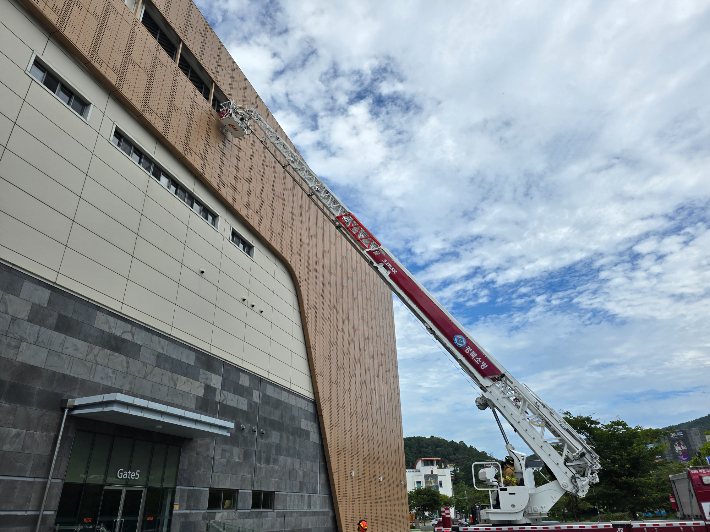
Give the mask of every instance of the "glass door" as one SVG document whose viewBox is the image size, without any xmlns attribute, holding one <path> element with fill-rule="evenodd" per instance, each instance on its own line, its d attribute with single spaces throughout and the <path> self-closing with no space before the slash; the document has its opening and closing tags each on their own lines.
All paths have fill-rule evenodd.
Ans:
<svg viewBox="0 0 710 532">
<path fill-rule="evenodd" d="M 111 488 L 104 488 L 98 517 L 96 521 L 96 530 L 99 532 L 107 531 L 108 532 L 120 532 L 119 522 L 118 522 L 120 514 L 121 504 L 123 496 L 123 488 Z"/>
<path fill-rule="evenodd" d="M 96 532 L 139 532 L 140 516 L 143 504 L 145 488 L 132 488 L 112 487 L 106 486 L 103 491 L 100 509 L 95 528 Z"/>
<path fill-rule="evenodd" d="M 142 488 L 124 488 L 124 498 L 120 518 L 121 524 L 121 528 L 119 532 L 138 532 L 140 520 L 140 516 L 143 504 L 143 498 L 145 490 Z"/>
</svg>

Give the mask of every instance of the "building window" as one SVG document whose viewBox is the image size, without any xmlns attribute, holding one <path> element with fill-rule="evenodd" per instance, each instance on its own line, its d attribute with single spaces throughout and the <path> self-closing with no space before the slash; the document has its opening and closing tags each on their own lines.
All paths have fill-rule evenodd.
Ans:
<svg viewBox="0 0 710 532">
<path fill-rule="evenodd" d="M 139 166 L 161 184 L 176 196 L 197 214 L 211 225 L 217 228 L 217 223 L 218 217 L 206 207 L 175 180 L 168 175 L 161 167 L 145 154 L 115 128 L 112 138 L 112 143 L 122 151 Z"/>
<path fill-rule="evenodd" d="M 87 118 L 90 104 L 80 97 L 75 94 L 75 91 L 71 90 L 66 83 L 59 80 L 60 79 L 36 58 L 35 59 L 29 71 L 31 75 L 41 83 L 60 100 L 71 109 L 80 116 L 85 119 Z"/>
<path fill-rule="evenodd" d="M 443 481 L 439 481 L 439 487 L 442 488 L 443 488 Z"/>
<path fill-rule="evenodd" d="M 228 100 L 216 85 L 212 91 L 213 81 L 184 43 L 180 47 L 180 55 L 177 59 L 178 67 L 202 96 L 205 100 L 209 100 L 212 93 L 211 105 L 217 112 L 221 104 Z M 144 10 L 141 20 L 145 28 L 157 41 L 172 60 L 176 61 L 179 39 L 177 35 L 157 9 L 151 4 L 146 1 Z"/>
<path fill-rule="evenodd" d="M 421 487 L 422 483 L 421 481 L 416 481 L 416 487 Z"/>
<path fill-rule="evenodd" d="M 232 510 L 236 509 L 237 503 L 237 490 L 232 490 L 210 489 L 208 497 L 208 510 Z"/>
<path fill-rule="evenodd" d="M 142 24 L 155 39 L 174 62 L 177 49 L 176 45 L 172 40 L 147 11 L 144 11 L 142 18 Z"/>
<path fill-rule="evenodd" d="M 274 492 L 258 491 L 252 491 L 252 504 L 251 508 L 253 509 L 272 510 L 274 506 Z"/>
<path fill-rule="evenodd" d="M 253 258 L 254 252 L 254 246 L 250 244 L 247 240 L 240 235 L 233 229 L 231 235 L 231 241 L 242 251 L 248 255 Z"/>
<path fill-rule="evenodd" d="M 190 63 L 187 58 L 186 48 L 183 44 L 183 51 L 182 49 L 178 65 L 180 69 L 203 97 L 208 100 L 211 89 L 211 83 L 208 85 L 198 73 L 196 69 Z"/>
</svg>

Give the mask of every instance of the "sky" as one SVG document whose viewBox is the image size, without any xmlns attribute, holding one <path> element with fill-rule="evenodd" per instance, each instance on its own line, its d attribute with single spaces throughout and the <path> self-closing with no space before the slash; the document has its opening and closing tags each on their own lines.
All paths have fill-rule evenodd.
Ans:
<svg viewBox="0 0 710 532">
<path fill-rule="evenodd" d="M 656 428 L 710 414 L 710 31 L 710 1 L 446 1 L 302 0 L 298 2 L 235 0 L 197 0 L 198 6 L 310 166 L 358 217 L 504 367 L 556 410 Z M 398 300 L 394 301 L 404 436 L 436 436 L 467 443 L 499 457 L 506 453 L 491 413 L 475 409 L 476 389 Z"/>
</svg>

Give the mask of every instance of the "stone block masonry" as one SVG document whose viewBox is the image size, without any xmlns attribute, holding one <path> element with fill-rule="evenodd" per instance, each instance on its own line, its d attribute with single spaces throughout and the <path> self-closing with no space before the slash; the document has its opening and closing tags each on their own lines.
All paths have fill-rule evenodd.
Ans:
<svg viewBox="0 0 710 532">
<path fill-rule="evenodd" d="M 34 531 L 61 420 L 61 399 L 119 392 L 235 422 L 235 431 L 229 436 L 191 440 L 68 416 L 43 521 L 43 530 L 51 531 L 76 430 L 119 435 L 180 446 L 182 450 L 175 499 L 172 530 L 179 532 L 203 531 L 207 520 L 233 521 L 243 528 L 258 530 L 285 530 L 336 531 L 336 522 L 315 402 L 247 371 L 23 273 L 0 262 L 0 530 Z M 239 489 L 237 510 L 207 511 L 209 488 Z M 274 510 L 251 510 L 251 490 L 276 491 Z"/>
</svg>

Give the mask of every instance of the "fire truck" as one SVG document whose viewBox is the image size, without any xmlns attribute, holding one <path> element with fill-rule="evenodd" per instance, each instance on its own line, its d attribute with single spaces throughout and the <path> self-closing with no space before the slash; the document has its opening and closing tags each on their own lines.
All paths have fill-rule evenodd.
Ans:
<svg viewBox="0 0 710 532">
<path fill-rule="evenodd" d="M 694 471 L 671 480 L 682 521 L 580 524 L 549 524 L 544 522 L 552 506 L 567 492 L 583 498 L 592 485 L 598 482 L 599 458 L 592 447 L 553 409 L 511 374 L 466 331 L 457 321 L 372 234 L 309 167 L 304 160 L 267 122 L 255 109 L 247 109 L 230 100 L 221 106 L 219 119 L 227 132 L 237 139 L 253 133 L 329 221 L 339 230 L 381 278 L 461 367 L 477 386 L 480 394 L 474 402 L 479 409 L 492 411 L 505 441 L 507 452 L 513 460 L 517 486 L 505 486 L 498 480 L 503 478 L 498 463 L 473 464 L 474 478 L 481 482 L 489 494 L 491 504 L 480 512 L 481 526 L 458 528 L 463 532 L 511 532 L 519 530 L 557 530 L 611 528 L 636 528 L 662 528 L 672 532 L 710 532 L 710 470 Z M 537 486 L 532 471 L 526 467 L 526 455 L 516 450 L 506 437 L 499 415 L 503 417 L 547 467 L 553 480 Z M 446 513 L 436 530 L 452 530 L 450 516 Z"/>
</svg>

